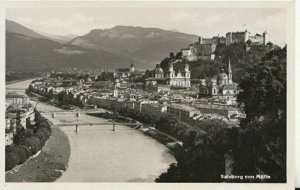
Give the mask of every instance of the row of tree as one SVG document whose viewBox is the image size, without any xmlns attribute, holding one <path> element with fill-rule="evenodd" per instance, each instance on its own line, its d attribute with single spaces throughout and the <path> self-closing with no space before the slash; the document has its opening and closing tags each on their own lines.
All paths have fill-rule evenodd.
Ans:
<svg viewBox="0 0 300 190">
<path fill-rule="evenodd" d="M 45 92 L 35 89 L 30 85 L 28 89 L 28 93 L 32 92 L 36 94 L 38 94 L 44 97 L 47 101 L 52 99 L 53 100 L 57 100 L 61 106 L 67 106 L 72 105 L 77 106 L 82 108 L 84 106 L 81 100 L 77 98 L 74 98 L 74 95 L 71 93 L 67 93 L 66 91 L 62 91 L 55 95 L 53 89 L 50 89 L 49 92 Z"/>
</svg>

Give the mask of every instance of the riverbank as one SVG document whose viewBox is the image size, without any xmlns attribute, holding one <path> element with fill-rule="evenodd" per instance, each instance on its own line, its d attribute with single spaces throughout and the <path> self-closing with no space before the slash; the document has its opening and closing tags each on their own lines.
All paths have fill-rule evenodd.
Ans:
<svg viewBox="0 0 300 190">
<path fill-rule="evenodd" d="M 143 126 L 141 129 L 140 127 L 136 128 L 136 127 L 131 125 L 127 125 L 127 127 L 134 128 L 147 136 L 148 136 L 154 139 L 164 145 L 169 149 L 171 154 L 175 155 L 175 152 L 179 150 L 181 147 L 181 143 L 179 140 L 166 134 L 153 128 L 154 127 L 147 126 L 143 124 Z M 88 115 L 101 118 L 107 119 L 111 119 L 113 118 L 112 113 L 106 112 L 108 113 L 101 114 L 103 113 L 90 114 L 86 114 Z M 117 122 L 131 122 L 133 119 L 122 116 L 117 116 L 119 117 L 115 118 Z"/>
<path fill-rule="evenodd" d="M 52 134 L 38 155 L 29 159 L 23 164 L 17 167 L 10 171 L 6 172 L 5 177 L 5 182 L 50 182 L 54 181 L 62 175 L 62 172 L 66 170 L 67 168 L 70 155 L 70 146 L 68 138 L 62 130 L 57 127 L 52 127 Z"/>
<path fill-rule="evenodd" d="M 6 84 L 7 85 L 20 82 L 28 80 L 32 80 L 31 79 L 33 80 L 37 78 L 38 77 L 32 77 L 34 78 L 30 77 L 29 78 L 19 79 L 20 80 L 7 81 Z"/>
</svg>

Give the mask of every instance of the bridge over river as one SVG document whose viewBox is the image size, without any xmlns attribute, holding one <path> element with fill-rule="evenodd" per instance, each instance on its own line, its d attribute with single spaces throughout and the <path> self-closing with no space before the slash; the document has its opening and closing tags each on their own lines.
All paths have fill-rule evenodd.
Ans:
<svg viewBox="0 0 300 190">
<path fill-rule="evenodd" d="M 166 172 L 170 164 L 176 162 L 174 158 L 169 152 L 168 148 L 163 145 L 152 138 L 145 135 L 137 130 L 133 130 L 132 127 L 126 126 L 129 123 L 116 123 L 116 131 L 112 132 L 113 123 L 109 120 L 88 115 L 80 111 L 80 117 L 76 117 L 76 113 L 67 111 L 69 113 L 56 112 L 56 116 L 52 119 L 51 111 L 58 111 L 56 107 L 43 103 L 38 103 L 36 108 L 41 111 L 43 116 L 47 118 L 55 127 L 59 127 L 67 136 L 70 144 L 71 152 L 67 170 L 62 175 L 56 182 L 153 182 L 162 172 Z M 10 88 L 23 88 L 23 93 L 30 83 L 30 80 L 7 85 Z M 78 132 L 73 132 L 77 123 L 81 124 L 78 129 Z"/>
</svg>

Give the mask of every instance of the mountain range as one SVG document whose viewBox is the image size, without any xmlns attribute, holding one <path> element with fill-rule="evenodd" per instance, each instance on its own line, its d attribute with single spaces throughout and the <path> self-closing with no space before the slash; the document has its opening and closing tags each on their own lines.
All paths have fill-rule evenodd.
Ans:
<svg viewBox="0 0 300 190">
<path fill-rule="evenodd" d="M 21 25 L 13 21 L 6 20 L 6 69 L 9 71 L 22 71 L 49 70 L 67 68 L 91 68 L 106 69 L 127 68 L 132 62 L 137 68 L 144 69 L 152 69 L 157 62 L 168 56 L 170 52 L 177 52 L 181 49 L 196 41 L 198 37 L 192 34 L 187 34 L 175 31 L 164 30 L 157 28 L 148 28 L 128 26 L 118 26 L 108 29 L 95 29 L 82 36 L 59 36 L 36 31 L 27 27 Z"/>
</svg>

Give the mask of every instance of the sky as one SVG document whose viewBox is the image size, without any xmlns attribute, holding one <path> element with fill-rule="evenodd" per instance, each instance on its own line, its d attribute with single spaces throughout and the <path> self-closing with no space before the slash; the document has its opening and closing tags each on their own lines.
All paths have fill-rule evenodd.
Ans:
<svg viewBox="0 0 300 190">
<path fill-rule="evenodd" d="M 205 37 L 211 37 L 219 34 L 224 37 L 227 32 L 234 31 L 243 31 L 247 29 L 253 35 L 257 33 L 261 34 L 266 30 L 269 36 L 270 41 L 281 46 L 286 44 L 286 9 L 282 8 L 218 8 L 196 7 L 104 7 L 99 7 L 95 8 L 89 7 L 77 7 L 63 8 L 59 7 L 49 8 L 30 8 L 8 8 L 6 11 L 6 18 L 17 22 L 29 28 L 34 30 L 56 35 L 67 35 L 71 34 L 78 35 L 83 35 L 94 29 L 102 29 L 109 28 L 120 25 L 148 27 L 152 27 L 170 30 L 174 29 L 185 33 L 194 34 Z"/>
</svg>

